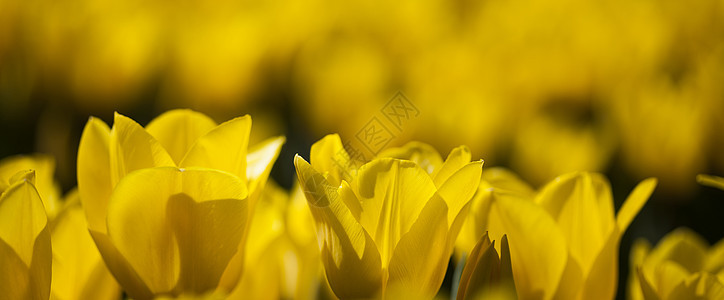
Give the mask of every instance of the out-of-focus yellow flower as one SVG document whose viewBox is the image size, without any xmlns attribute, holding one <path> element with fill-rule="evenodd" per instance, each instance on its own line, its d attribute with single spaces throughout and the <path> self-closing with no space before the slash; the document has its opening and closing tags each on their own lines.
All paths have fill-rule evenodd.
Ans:
<svg viewBox="0 0 724 300">
<path fill-rule="evenodd" d="M 516 295 L 511 263 L 510 253 L 507 238 L 504 234 L 501 240 L 500 251 L 500 257 L 486 233 L 478 242 L 473 249 L 468 257 L 462 272 L 456 299 L 464 300 L 469 299 L 516 299 Z"/>
<path fill-rule="evenodd" d="M 322 260 L 332 289 L 339 298 L 358 298 L 406 294 L 422 298 L 432 298 L 438 290 L 443 279 L 451 251 L 467 212 L 467 204 L 477 189 L 482 171 L 482 161 L 470 162 L 470 152 L 463 146 L 453 150 L 441 167 L 429 174 L 414 161 L 391 158 L 377 158 L 355 170 L 347 168 L 349 158 L 338 136 L 330 135 L 313 145 L 311 152 L 312 166 L 299 156 L 294 157 L 298 178 L 315 221 Z"/>
<path fill-rule="evenodd" d="M 697 182 L 703 185 L 714 187 L 719 189 L 724 190 L 724 178 L 716 176 L 700 174 L 696 178 Z"/>
<path fill-rule="evenodd" d="M 55 160 L 50 156 L 37 154 L 35 155 L 20 155 L 6 158 L 0 161 L 0 193 L 9 188 L 12 177 L 20 171 L 34 170 L 34 185 L 39 192 L 49 219 L 52 219 L 57 213 L 61 206 L 60 201 L 60 187 L 54 179 L 55 165 Z"/>
<path fill-rule="evenodd" d="M 268 182 L 259 202 L 251 225 L 246 255 L 245 274 L 239 284 L 228 299 L 318 299 L 317 292 L 320 282 L 322 269 L 314 230 L 314 223 L 301 190 L 291 199 L 288 193 L 272 182 Z"/>
<path fill-rule="evenodd" d="M 238 283 L 244 259 L 244 246 L 255 203 L 262 191 L 274 162 L 284 141 L 283 137 L 271 138 L 248 150 L 248 141 L 252 118 L 246 115 L 218 125 L 205 115 L 188 110 L 171 110 L 153 120 L 145 129 L 131 119 L 116 113 L 112 130 L 99 119 L 91 118 L 84 129 L 78 152 L 78 181 L 80 197 L 87 217 L 89 230 L 106 264 L 126 292 L 133 298 L 144 299 L 162 295 L 202 294 L 216 290 L 228 292 Z"/>
<path fill-rule="evenodd" d="M 522 299 L 611 299 L 615 295 L 618 271 L 618 248 L 621 236 L 646 201 L 656 185 L 656 179 L 648 179 L 639 184 L 628 197 L 618 213 L 614 215 L 613 202 L 609 183 L 600 173 L 577 172 L 560 176 L 546 185 L 533 197 L 519 191 L 492 186 L 478 192 L 489 194 L 474 200 L 484 202 L 473 204 L 479 207 L 476 213 L 488 217 L 484 224 L 476 224 L 475 230 L 488 230 L 491 237 L 499 238 L 506 233 L 509 239 L 513 271 L 518 297 Z"/>
<path fill-rule="evenodd" d="M 580 124 L 581 120 L 571 120 L 576 116 L 566 116 L 572 112 L 566 112 L 551 116 L 541 113 L 532 117 L 523 124 L 514 139 L 511 157 L 513 168 L 519 170 L 522 176 L 526 178 L 533 184 L 542 184 L 561 174 L 582 170 L 596 172 L 603 171 L 607 166 L 614 148 L 611 134 L 602 129 L 591 124 Z"/>
<path fill-rule="evenodd" d="M 52 223 L 51 228 L 51 238 L 53 254 L 51 293 L 51 299 L 63 300 L 68 299 L 121 299 L 121 291 L 116 281 L 106 267 L 89 233 L 83 210 L 80 204 L 77 190 L 73 190 L 66 196 L 64 208 Z"/>
<path fill-rule="evenodd" d="M 0 266 L 0 290 L 5 299 L 37 299 L 48 300 L 50 295 L 52 256 L 50 234 L 48 226 L 48 221 L 41 197 L 34 185 L 35 177 L 33 170 L 19 172 L 9 180 L 10 186 L 0 194 Z"/>
<path fill-rule="evenodd" d="M 724 299 L 724 239 L 710 248 L 706 241 L 693 231 L 685 228 L 679 228 L 665 236 L 653 250 L 650 244 L 644 239 L 637 240 L 632 248 L 630 258 L 630 270 L 628 284 L 628 298 L 634 300 L 644 299 L 648 300 L 687 299 Z"/>
</svg>

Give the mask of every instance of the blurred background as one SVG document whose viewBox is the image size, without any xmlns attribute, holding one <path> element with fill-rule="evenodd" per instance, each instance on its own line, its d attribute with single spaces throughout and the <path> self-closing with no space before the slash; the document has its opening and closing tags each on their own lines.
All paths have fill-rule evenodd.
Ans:
<svg viewBox="0 0 724 300">
<path fill-rule="evenodd" d="M 265 1 L 131 0 L 0 0 L 0 157 L 33 152 L 49 153 L 56 158 L 56 176 L 65 192 L 75 185 L 75 157 L 81 131 L 89 116 L 98 116 L 110 124 L 114 110 L 129 116 L 144 125 L 161 112 L 182 107 L 199 110 L 220 122 L 247 113 L 253 117 L 252 143 L 282 133 L 289 139 L 273 172 L 274 179 L 288 189 L 294 181 L 292 158 L 295 152 L 307 157 L 312 143 L 329 133 L 337 132 L 369 158 L 380 149 L 418 139 L 433 145 L 443 154 L 464 143 L 488 166 L 506 166 L 537 187 L 565 172 L 580 170 L 604 172 L 612 182 L 617 208 L 637 182 L 649 176 L 659 177 L 659 187 L 622 240 L 620 280 L 625 282 L 630 244 L 636 236 L 655 242 L 674 227 L 688 226 L 713 243 L 724 237 L 724 192 L 697 185 L 696 174 L 724 174 L 724 0 L 625 0 L 469 0 L 379 1 L 281 0 Z M 370 129 L 382 131 L 383 140 L 373 146 L 364 142 Z"/>
</svg>

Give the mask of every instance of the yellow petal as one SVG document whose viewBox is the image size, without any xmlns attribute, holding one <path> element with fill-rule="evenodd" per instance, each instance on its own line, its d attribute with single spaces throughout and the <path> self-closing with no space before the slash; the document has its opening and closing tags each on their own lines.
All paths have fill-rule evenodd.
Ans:
<svg viewBox="0 0 724 300">
<path fill-rule="evenodd" d="M 615 228 L 605 242 L 587 273 L 583 274 L 585 279 L 582 289 L 580 299 L 611 299 L 615 297 L 618 280 L 618 261 L 619 237 L 620 235 Z"/>
<path fill-rule="evenodd" d="M 436 186 L 439 187 L 451 176 L 461 168 L 470 162 L 471 158 L 471 154 L 470 149 L 466 146 L 459 146 L 452 150 L 445 161 L 432 175 L 433 180 Z"/>
<path fill-rule="evenodd" d="M 584 275 L 588 272 L 608 238 L 614 226 L 613 201 L 609 183 L 602 175 L 594 173 L 579 172 L 564 175 L 557 178 L 545 186 L 534 200 L 540 205 L 555 219 L 564 235 L 571 255 L 579 263 Z"/>
<path fill-rule="evenodd" d="M 668 296 L 674 291 L 677 286 L 685 282 L 690 273 L 677 263 L 669 261 L 665 261 L 658 265 L 655 271 L 655 287 L 659 296 L 665 299 L 678 299 Z"/>
<path fill-rule="evenodd" d="M 179 164 L 187 152 L 196 140 L 218 125 L 213 120 L 204 114 L 187 109 L 176 109 L 165 112 L 154 119 L 146 126 L 146 131 L 156 138 L 160 144 L 164 147 L 175 163 Z"/>
<path fill-rule="evenodd" d="M 246 174 L 249 182 L 249 188 L 250 194 L 255 194 L 263 191 L 265 183 L 275 162 L 279 155 L 282 146 L 286 140 L 283 136 L 268 139 L 250 149 L 249 153 L 247 156 L 247 170 Z M 256 199 L 253 195 L 252 198 Z M 254 192 L 258 190 L 260 192 Z"/>
<path fill-rule="evenodd" d="M 640 282 L 643 299 L 648 300 L 657 300 L 661 299 L 654 288 L 652 287 L 650 282 L 648 278 L 646 276 L 641 268 L 638 268 L 637 271 L 638 281 Z"/>
<path fill-rule="evenodd" d="M 331 134 L 326 136 L 312 145 L 310 155 L 310 159 L 312 166 L 318 172 L 322 174 L 328 174 L 327 180 L 333 185 L 338 186 L 342 180 L 351 182 L 352 175 L 357 172 L 357 165 L 349 155 L 343 145 L 340 137 L 336 134 Z"/>
<path fill-rule="evenodd" d="M 129 262 L 113 243 L 113 242 L 107 234 L 92 230 L 88 230 L 95 243 L 108 269 L 131 299 L 149 299 L 153 298 L 153 294 L 136 271 L 132 267 Z"/>
<path fill-rule="evenodd" d="M 557 290 L 553 299 L 584 299 L 579 297 L 578 297 L 583 287 L 584 281 L 584 274 L 578 262 L 569 253 L 565 269 L 564 270 Z"/>
<path fill-rule="evenodd" d="M 629 273 L 627 287 L 627 294 L 630 300 L 643 300 L 644 297 L 639 280 L 639 276 L 637 274 L 637 270 L 642 267 L 644 261 L 651 249 L 651 245 L 644 239 L 637 239 L 632 246 L 629 258 L 630 271 Z"/>
<path fill-rule="evenodd" d="M 703 268 L 705 263 L 708 245 L 704 239 L 696 233 L 686 228 L 678 228 L 665 236 L 651 252 L 644 263 L 645 271 L 652 269 L 651 266 L 656 266 L 661 264 L 665 261 L 671 261 L 675 262 L 691 273 L 697 272 Z M 654 274 L 647 273 L 647 276 L 651 276 Z"/>
<path fill-rule="evenodd" d="M 78 151 L 77 164 L 77 171 L 78 189 L 80 197 L 88 222 L 88 227 L 92 230 L 104 233 L 106 232 L 106 224 L 107 206 L 113 186 L 111 182 L 110 167 L 110 154 L 109 150 L 110 136 L 110 129 L 102 120 L 91 117 L 86 124 L 82 134 Z"/>
<path fill-rule="evenodd" d="M 29 298 L 29 268 L 11 247 L 0 238 L 0 260 L 2 263 L 2 268 L 0 268 L 0 290 L 3 291 L 3 297 L 7 297 L 7 299 L 25 299 Z"/>
<path fill-rule="evenodd" d="M 497 275 L 499 277 L 500 267 L 500 260 L 486 232 L 478 242 L 470 253 L 462 272 L 456 299 L 473 299 L 483 289 L 491 289 L 491 283 Z"/>
<path fill-rule="evenodd" d="M 90 299 L 86 297 L 105 299 L 119 299 L 121 295 L 120 288 L 106 267 L 88 231 L 83 211 L 78 203 L 65 209 L 56 219 L 51 233 L 52 237 L 53 262 L 51 291 L 54 299 Z"/>
<path fill-rule="evenodd" d="M 212 202 L 190 207 L 184 205 L 187 196 L 199 203 L 207 201 L 232 199 L 245 202 L 247 193 L 245 184 L 237 177 L 221 171 L 206 169 L 178 169 L 172 166 L 139 170 L 125 177 L 115 188 L 108 207 L 108 232 L 113 243 L 152 292 L 157 293 L 170 292 L 174 287 L 181 271 L 181 280 L 187 280 L 184 269 L 195 266 L 188 263 L 189 255 L 201 262 L 208 262 L 208 255 L 215 255 L 220 253 L 209 253 L 205 247 L 209 247 L 210 241 L 203 239 L 190 228 L 184 227 L 183 220 L 195 219 L 200 227 L 208 230 L 209 226 L 219 231 L 223 229 L 214 227 L 214 223 L 204 218 L 204 214 L 209 218 L 217 217 L 218 212 L 213 207 L 218 204 L 218 209 L 228 209 L 229 216 L 236 217 L 236 227 L 224 228 L 222 232 L 233 231 L 244 225 L 246 221 L 245 204 L 238 206 L 231 204 Z M 215 239 L 216 247 L 228 250 L 218 238 L 219 232 L 206 232 L 208 239 Z M 174 232 L 178 241 L 180 232 L 191 235 L 179 241 L 178 247 L 174 242 Z M 227 246 L 233 248 L 235 254 L 238 243 L 233 245 L 233 237 Z M 180 288 L 188 288 L 188 282 L 184 281 Z M 218 222 L 227 222 L 226 218 L 219 218 Z M 216 264 L 207 268 L 219 268 Z"/>
<path fill-rule="evenodd" d="M 717 176 L 707 175 L 701 174 L 696 177 L 697 182 L 703 185 L 712 187 L 724 190 L 724 178 Z"/>
<path fill-rule="evenodd" d="M 414 162 L 389 158 L 381 158 L 372 161 L 359 169 L 353 188 L 357 193 L 362 208 L 360 223 L 372 236 L 380 252 L 384 269 L 387 264 L 401 236 L 408 232 L 427 202 L 436 192 L 434 184 L 427 173 Z"/>
<path fill-rule="evenodd" d="M 439 197 L 433 197 L 423 209 L 419 216 L 408 232 L 402 236 L 395 248 L 389 264 L 389 277 L 387 286 L 393 291 L 402 290 L 418 291 L 417 296 L 431 298 L 436 294 L 442 283 L 450 256 L 446 243 L 447 227 L 446 211 L 447 207 L 444 201 Z"/>
<path fill-rule="evenodd" d="M 237 252 L 246 226 L 247 210 L 247 201 L 233 198 L 217 200 L 211 200 L 216 198 L 201 198 L 197 200 L 184 193 L 170 195 L 167 206 L 167 217 L 176 238 L 179 250 L 179 258 L 181 264 L 177 291 L 190 292 L 198 294 L 213 290 L 216 288 L 230 260 Z M 204 195 L 203 192 L 194 196 Z"/>
<path fill-rule="evenodd" d="M 519 298 L 526 299 L 550 299 L 556 291 L 568 257 L 565 240 L 556 223 L 545 210 L 531 201 L 518 195 L 493 190 L 491 197 L 491 205 L 489 217 L 489 228 L 490 236 L 499 239 L 503 234 L 507 234 L 510 245 L 511 260 L 514 278 Z"/>
<path fill-rule="evenodd" d="M 456 219 L 462 208 L 470 201 L 477 190 L 482 173 L 483 160 L 480 161 L 467 163 L 462 167 L 457 169 L 453 174 L 446 176 L 447 178 L 439 187 L 438 193 L 445 201 L 449 209 L 447 218 L 448 222 L 448 226 L 452 226 L 452 222 Z"/>
<path fill-rule="evenodd" d="M 623 234 L 627 228 L 649 198 L 657 184 L 657 179 L 653 178 L 649 178 L 639 183 L 629 195 L 621 207 L 617 214 L 616 219 L 620 234 Z"/>
<path fill-rule="evenodd" d="M 49 218 L 52 219 L 57 213 L 60 208 L 60 188 L 54 179 L 55 165 L 55 161 L 53 157 L 49 155 L 39 154 L 31 155 L 19 155 L 6 158 L 0 161 L 0 182 L 6 181 L 2 179 L 9 179 L 7 183 L 12 184 L 15 180 L 11 178 L 19 171 L 24 170 L 24 171 L 33 170 L 35 178 L 33 184 L 40 195 Z M 1 193 L 5 189 L 0 189 Z"/>
<path fill-rule="evenodd" d="M 52 258 L 49 231 L 47 227 L 47 216 L 41 198 L 34 186 L 25 179 L 12 185 L 0 197 L 0 239 L 3 243 L 0 258 L 8 260 L 9 271 L 22 271 L 18 261 L 10 252 L 14 252 L 27 270 L 26 275 L 22 273 L 15 275 L 22 278 L 11 279 L 9 283 L 18 283 L 18 286 L 10 288 L 20 290 L 24 286 L 23 297 L 30 299 L 48 299 L 50 293 L 51 273 L 51 264 Z M 13 275 L 3 273 L 2 277 Z M 3 268 L 5 268 L 5 261 L 3 260 Z M 13 280 L 22 280 L 26 283 Z"/>
<path fill-rule="evenodd" d="M 115 186 L 123 177 L 132 172 L 140 169 L 164 166 L 175 166 L 175 164 L 161 144 L 147 132 L 137 123 L 129 118 L 115 112 L 114 119 L 114 124 L 111 130 L 110 143 L 110 166 L 111 186 Z M 100 176 L 104 174 L 98 174 L 95 176 Z"/>
<path fill-rule="evenodd" d="M 235 175 L 241 179 L 246 184 L 247 160 L 248 145 L 252 122 L 249 114 L 223 123 L 196 140 L 179 165 L 181 167 L 201 167 L 225 171 Z"/>
<path fill-rule="evenodd" d="M 481 185 L 485 185 L 486 187 L 493 187 L 499 190 L 503 190 L 511 192 L 519 193 L 522 195 L 531 197 L 535 194 L 533 188 L 514 173 L 504 168 L 498 167 L 494 167 L 490 168 L 485 168 L 483 172 Z"/>
<path fill-rule="evenodd" d="M 279 154 L 281 147 L 285 141 L 285 137 L 277 137 L 268 139 L 253 147 L 247 156 L 247 172 L 249 196 L 249 206 L 248 211 L 253 212 L 255 209 L 255 204 L 261 195 L 272 168 Z M 233 257 L 226 271 L 222 277 L 220 285 L 225 289 L 229 290 L 235 286 L 239 280 L 239 278 L 242 274 L 244 260 L 243 249 L 246 243 L 248 237 L 244 236 L 239 246 L 240 248 L 236 256 Z M 251 217 L 247 217 L 247 226 L 250 226 Z"/>
<path fill-rule="evenodd" d="M 378 157 L 388 157 L 409 160 L 415 162 L 428 173 L 431 174 L 437 170 L 444 163 L 439 153 L 431 145 L 416 141 L 412 141 L 400 147 L 393 147 L 385 149 L 378 154 Z M 470 162 L 469 158 L 465 163 Z"/>
<path fill-rule="evenodd" d="M 704 270 L 709 272 L 716 273 L 724 270 L 724 238 L 710 248 L 708 252 L 704 268 Z"/>
<path fill-rule="evenodd" d="M 339 298 L 366 298 L 374 296 L 382 286 L 382 265 L 379 253 L 373 240 L 365 230 L 354 218 L 349 210 L 339 198 L 339 192 L 319 173 L 315 170 L 303 159 L 297 155 L 294 160 L 299 182 L 305 193 L 309 208 L 316 222 L 317 236 L 320 245 L 322 262 L 325 268 L 328 281 L 334 292 Z"/>
</svg>

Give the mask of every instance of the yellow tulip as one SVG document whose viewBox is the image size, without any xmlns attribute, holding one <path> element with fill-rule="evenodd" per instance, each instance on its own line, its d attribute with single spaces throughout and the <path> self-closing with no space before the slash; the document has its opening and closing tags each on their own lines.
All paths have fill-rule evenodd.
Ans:
<svg viewBox="0 0 724 300">
<path fill-rule="evenodd" d="M 54 179 L 55 163 L 54 158 L 48 155 L 37 154 L 35 155 L 20 155 L 6 158 L 0 161 L 0 193 L 10 187 L 10 179 L 20 171 L 34 170 L 35 183 L 34 184 L 40 195 L 49 219 L 52 219 L 57 213 L 60 208 L 60 188 L 58 184 Z"/>
<path fill-rule="evenodd" d="M 37 299 L 48 300 L 50 293 L 52 256 L 51 251 L 51 243 L 47 217 L 40 195 L 34 185 L 35 175 L 34 170 L 18 172 L 9 182 L 10 186 L 0 194 L 0 292 L 4 299 Z"/>
<path fill-rule="evenodd" d="M 53 253 L 51 293 L 51 298 L 59 300 L 68 299 L 120 299 L 121 295 L 120 287 L 106 267 L 88 231 L 84 213 L 79 200 L 77 189 L 67 195 L 64 209 L 59 213 L 56 219 L 52 222 L 51 235 Z"/>
<path fill-rule="evenodd" d="M 289 194 L 272 182 L 269 182 L 258 204 L 250 229 L 244 275 L 235 290 L 229 295 L 229 299 L 317 299 L 317 290 L 321 276 L 321 264 L 314 231 L 314 223 L 303 195 L 299 193 L 291 199 Z"/>
<path fill-rule="evenodd" d="M 519 299 L 612 299 L 615 295 L 618 271 L 618 248 L 621 236 L 646 201 L 656 185 L 656 179 L 646 179 L 635 188 L 615 216 L 609 182 L 601 175 L 596 173 L 578 172 L 560 176 L 543 187 L 534 197 L 516 190 L 494 187 L 479 191 L 480 195 L 473 207 L 479 207 L 476 213 L 487 217 L 475 217 L 486 221 L 475 226 L 479 230 L 488 230 L 491 237 L 498 239 L 506 233 L 509 239 L 513 273 Z"/>
<path fill-rule="evenodd" d="M 141 299 L 164 295 L 201 294 L 216 290 L 228 292 L 238 283 L 244 260 L 244 246 L 254 206 L 265 184 L 272 166 L 284 141 L 283 137 L 269 139 L 247 150 L 251 119 L 248 115 L 217 125 L 205 115 L 188 110 L 171 110 L 153 120 L 145 129 L 131 119 L 116 113 L 112 130 L 96 117 L 89 120 L 82 135 L 78 153 L 78 188 L 88 222 L 88 228 L 107 266 L 129 296 Z"/>
<path fill-rule="evenodd" d="M 696 233 L 686 228 L 679 228 L 665 236 L 653 250 L 646 240 L 637 240 L 632 248 L 630 257 L 631 265 L 628 284 L 628 298 L 634 300 L 644 299 L 648 300 L 687 299 L 724 299 L 724 239 L 710 248 L 706 241 Z"/>
<path fill-rule="evenodd" d="M 491 242 L 486 232 L 475 246 L 467 259 L 462 272 L 456 299 L 464 300 L 469 299 L 515 299 L 515 287 L 513 278 L 510 254 L 507 238 L 505 235 L 501 238 L 500 257 L 494 247 L 494 242 Z"/>
<path fill-rule="evenodd" d="M 464 146 L 452 151 L 443 165 L 429 174 L 414 161 L 391 158 L 376 158 L 353 172 L 346 171 L 344 160 L 349 158 L 338 136 L 331 135 L 314 144 L 311 151 L 311 165 L 297 154 L 295 161 L 298 178 L 315 221 L 322 260 L 330 286 L 338 298 L 387 297 L 400 294 L 413 295 L 419 298 L 432 298 L 440 287 L 454 243 L 467 212 L 467 205 L 478 186 L 482 170 L 482 161 L 470 162 L 470 154 Z M 342 164 L 333 164 L 334 159 L 342 160 Z"/>
</svg>

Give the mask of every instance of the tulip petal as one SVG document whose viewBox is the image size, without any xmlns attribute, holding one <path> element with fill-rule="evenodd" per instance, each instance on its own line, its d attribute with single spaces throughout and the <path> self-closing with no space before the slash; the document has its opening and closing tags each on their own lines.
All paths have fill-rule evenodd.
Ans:
<svg viewBox="0 0 724 300">
<path fill-rule="evenodd" d="M 328 281 L 337 296 L 341 298 L 366 298 L 374 296 L 382 285 L 382 275 L 380 255 L 373 240 L 365 230 L 354 218 L 349 210 L 339 198 L 339 192 L 319 173 L 303 159 L 297 155 L 294 160 L 300 185 L 304 191 L 309 208 L 316 223 L 318 241 L 320 245 L 322 262 L 325 268 Z"/>
<path fill-rule="evenodd" d="M 410 160 L 416 163 L 424 170 L 428 173 L 431 174 L 435 172 L 443 165 L 443 161 L 439 153 L 431 145 L 416 141 L 412 141 L 400 147 L 393 147 L 385 149 L 379 153 L 377 157 L 387 157 Z M 469 159 L 463 163 L 469 162 L 471 160 Z"/>
<path fill-rule="evenodd" d="M 649 278 L 653 278 L 654 273 L 653 266 L 657 266 L 666 261 L 674 261 L 690 273 L 693 273 L 703 269 L 705 264 L 708 245 L 706 241 L 695 232 L 685 228 L 678 228 L 665 236 L 651 252 L 644 263 L 644 270 Z"/>
<path fill-rule="evenodd" d="M 647 201 L 655 188 L 657 184 L 657 179 L 653 178 L 649 178 L 639 183 L 629 195 L 619 210 L 616 217 L 617 226 L 618 226 L 620 234 L 623 234 L 638 213 Z"/>
<path fill-rule="evenodd" d="M 142 127 L 133 120 L 118 113 L 114 114 L 114 124 L 111 130 L 110 143 L 110 166 L 111 186 L 115 186 L 126 175 L 136 170 L 155 167 L 166 166 L 175 166 L 175 164 L 161 144 Z"/>
<path fill-rule="evenodd" d="M 641 289 L 643 296 L 644 300 L 659 300 L 660 298 L 659 296 L 651 285 L 649 280 L 646 277 L 642 269 L 639 267 L 636 272 L 637 272 L 638 279 L 641 285 Z"/>
<path fill-rule="evenodd" d="M 677 263 L 669 261 L 665 261 L 658 265 L 655 271 L 655 279 L 656 277 L 655 285 L 657 288 L 658 293 L 662 298 L 669 299 L 681 299 L 679 298 L 672 298 L 669 296 L 680 283 L 684 283 L 690 273 Z"/>
<path fill-rule="evenodd" d="M 51 255 L 50 235 L 47 226 L 47 219 L 46 212 L 39 194 L 34 186 L 26 180 L 22 180 L 13 184 L 0 197 L 0 239 L 3 243 L 3 257 L 9 257 L 8 267 L 18 270 L 17 262 L 9 252 L 14 252 L 20 260 L 27 268 L 27 294 L 24 294 L 25 298 L 34 299 L 48 299 L 50 293 L 52 253 Z M 19 289 L 19 285 L 10 289 Z M 5 264 L 3 260 L 3 269 Z"/>
<path fill-rule="evenodd" d="M 698 174 L 700 175 L 697 175 L 696 179 L 698 183 L 706 186 L 717 188 L 721 190 L 724 190 L 724 178 L 717 176 L 708 175 L 702 174 Z"/>
<path fill-rule="evenodd" d="M 510 192 L 520 193 L 522 195 L 533 198 L 535 192 L 534 192 L 533 188 L 514 173 L 504 168 L 498 167 L 493 167 L 483 169 L 481 188 L 482 186 L 489 187 L 493 187 L 499 190 L 504 190 Z"/>
<path fill-rule="evenodd" d="M 239 177 L 242 182 L 246 182 L 248 144 L 252 122 L 250 115 L 246 115 L 228 121 L 221 124 L 196 140 L 180 163 L 179 167 L 200 167 L 226 171 Z"/>
<path fill-rule="evenodd" d="M 13 176 L 23 176 L 16 173 L 22 170 L 27 171 L 32 170 L 35 177 L 33 183 L 41 197 L 49 218 L 52 219 L 60 208 L 60 189 L 54 179 L 55 165 L 55 161 L 52 156 L 43 154 L 34 154 L 32 155 L 19 155 L 5 158 L 0 161 L 0 182 L 5 181 L 4 179 L 9 179 L 6 183 L 10 184 L 4 189 L 0 187 L 0 193 L 17 181 Z"/>
<path fill-rule="evenodd" d="M 472 199 L 478 188 L 482 174 L 483 160 L 480 161 L 467 163 L 460 168 L 456 169 L 454 173 L 448 176 L 446 180 L 439 187 L 438 193 L 446 201 L 448 208 L 448 214 L 447 218 L 449 227 L 452 226 L 452 222 L 456 219 L 462 208 Z"/>
<path fill-rule="evenodd" d="M 312 145 L 310 152 L 310 159 L 312 167 L 318 172 L 325 175 L 330 183 L 337 187 L 343 179 L 348 182 L 352 181 L 352 174 L 357 173 L 357 166 L 345 149 L 338 134 L 329 134 Z"/>
<path fill-rule="evenodd" d="M 173 232 L 179 230 L 177 220 L 172 219 L 175 215 L 167 216 L 167 202 L 175 199 L 173 195 L 185 194 L 197 202 L 225 199 L 246 199 L 247 195 L 246 186 L 239 178 L 221 171 L 206 169 L 178 169 L 174 167 L 160 167 L 140 170 L 126 176 L 115 188 L 108 207 L 108 230 L 110 239 L 152 292 L 157 293 L 170 292 L 174 287 L 181 271 L 187 264 L 179 265 L 179 259 L 184 262 L 186 258 L 179 258 L 180 252 L 187 253 L 192 250 L 178 248 L 189 246 L 186 244 L 177 246 L 174 242 Z M 244 214 L 238 221 L 242 224 L 247 221 Z M 195 257 L 203 262 L 206 257 Z M 216 236 L 208 232 L 210 237 Z M 232 210 L 230 214 L 236 215 Z"/>
<path fill-rule="evenodd" d="M 199 294 L 215 289 L 223 273 L 232 257 L 237 253 L 246 225 L 248 201 L 237 199 L 227 199 L 198 202 L 185 193 L 171 195 L 167 205 L 167 217 L 176 238 L 179 250 L 179 257 L 181 265 L 177 290 Z"/>
<path fill-rule="evenodd" d="M 439 187 L 451 176 L 461 168 L 470 162 L 471 158 L 471 154 L 470 149 L 466 146 L 458 146 L 452 150 L 445 161 L 442 166 L 434 171 L 431 176 L 436 186 Z"/>
<path fill-rule="evenodd" d="M 449 258 L 449 254 L 446 243 L 447 231 L 447 222 L 446 217 L 447 205 L 438 195 L 430 199 L 409 231 L 401 237 L 395 248 L 389 263 L 389 271 L 388 288 L 394 291 L 419 291 L 416 295 L 431 298 L 436 294 L 443 280 Z"/>
<path fill-rule="evenodd" d="M 651 245 L 644 239 L 637 239 L 632 246 L 629 258 L 629 265 L 631 266 L 627 286 L 627 295 L 630 300 L 643 300 L 644 296 L 641 288 L 641 284 L 639 281 L 639 277 L 636 272 L 643 264 L 646 257 L 651 250 Z"/>
<path fill-rule="evenodd" d="M 53 261 L 51 291 L 54 297 L 61 299 L 90 299 L 87 297 L 106 299 L 119 299 L 121 294 L 120 288 L 106 267 L 88 231 L 83 210 L 77 202 L 65 209 L 56 219 L 51 233 L 52 239 Z M 65 201 L 73 201 L 71 198 Z M 85 298 L 81 297 L 85 293 Z"/>
<path fill-rule="evenodd" d="M 179 164 L 190 148 L 197 139 L 218 125 L 213 120 L 204 114 L 187 109 L 176 109 L 165 112 L 154 119 L 146 126 L 146 131 L 154 137 L 166 150 L 175 163 Z"/>
<path fill-rule="evenodd" d="M 253 147 L 249 152 L 247 156 L 247 170 L 246 174 L 249 182 L 249 188 L 250 194 L 260 193 L 262 191 L 267 179 L 274 164 L 279 155 L 282 146 L 286 140 L 282 135 L 281 137 L 270 138 Z M 257 199 L 258 196 L 252 196 L 253 199 Z"/>
<path fill-rule="evenodd" d="M 82 134 L 78 150 L 77 165 L 77 171 L 78 189 L 83 208 L 84 208 L 89 228 L 95 231 L 106 233 L 106 225 L 107 207 L 113 186 L 111 182 L 110 167 L 110 154 L 109 150 L 110 140 L 110 129 L 102 120 L 91 117 L 86 124 Z"/>
<path fill-rule="evenodd" d="M 124 291 L 133 299 L 153 299 L 153 294 L 149 288 L 129 262 L 113 243 L 112 239 L 106 234 L 92 230 L 88 230 L 95 243 L 108 269 L 123 288 Z"/>
<path fill-rule="evenodd" d="M 389 158 L 376 159 L 360 168 L 353 187 L 361 203 L 362 211 L 360 218 L 360 223 L 367 232 L 371 233 L 380 253 L 384 267 L 388 262 L 400 238 L 408 232 L 427 202 L 436 192 L 434 184 L 427 173 L 414 162 Z"/>
<path fill-rule="evenodd" d="M 0 239 L 4 241 L 13 249 L 27 266 L 31 265 L 35 241 L 39 234 L 47 226 L 47 217 L 40 196 L 34 186 L 25 179 L 12 185 L 0 198 Z"/>
<path fill-rule="evenodd" d="M 247 173 L 249 195 L 248 199 L 249 203 L 248 211 L 254 213 L 256 203 L 263 191 L 271 170 L 285 141 L 285 137 L 276 137 L 268 139 L 253 147 L 247 155 Z M 236 256 L 232 258 L 224 275 L 222 276 L 220 285 L 223 289 L 230 290 L 238 283 L 243 270 L 244 256 L 244 249 L 248 237 L 244 236 L 239 244 L 239 250 Z M 251 216 L 247 218 L 247 226 L 250 226 Z"/>
<path fill-rule="evenodd" d="M 584 274 L 588 272 L 602 248 L 614 226 L 613 200 L 609 183 L 602 175 L 594 173 L 578 172 L 561 176 L 545 186 L 535 199 L 557 222 L 566 239 L 571 256 L 576 259 Z"/>
<path fill-rule="evenodd" d="M 2 268 L 0 268 L 0 290 L 7 299 L 24 299 L 28 298 L 29 284 L 29 272 L 28 267 L 12 248 L 12 247 L 0 239 L 0 260 L 2 263 Z"/>
<path fill-rule="evenodd" d="M 491 194 L 491 205 L 489 217 L 489 231 L 491 237 L 501 238 L 503 234 L 507 234 L 510 244 L 511 264 L 519 298 L 526 299 L 550 299 L 557 287 L 564 270 L 568 256 L 564 237 L 555 222 L 545 210 L 531 201 L 514 194 L 493 190 Z"/>
<path fill-rule="evenodd" d="M 603 246 L 587 272 L 584 271 L 584 278 L 582 293 L 579 299 L 611 299 L 615 297 L 618 280 L 618 264 L 619 234 L 615 228 Z"/>
</svg>

